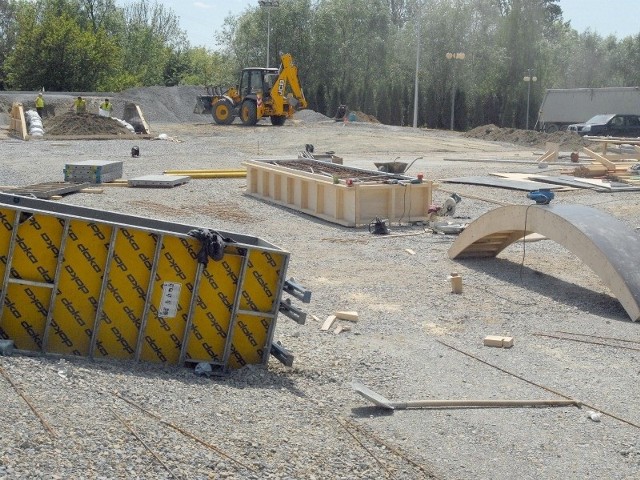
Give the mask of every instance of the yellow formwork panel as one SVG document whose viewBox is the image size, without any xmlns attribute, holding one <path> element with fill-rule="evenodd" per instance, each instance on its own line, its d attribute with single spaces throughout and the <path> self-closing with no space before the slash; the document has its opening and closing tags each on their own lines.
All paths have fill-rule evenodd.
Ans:
<svg viewBox="0 0 640 480">
<path fill-rule="evenodd" d="M 98 357 L 113 357 L 123 359 L 134 359 L 149 284 L 151 276 L 158 235 L 146 231 L 129 228 L 123 228 L 118 230 L 114 243 L 114 250 L 109 267 L 109 275 L 97 337 L 94 355 Z"/>
<path fill-rule="evenodd" d="M 250 253 L 242 287 L 242 297 L 240 305 L 240 309 L 256 311 L 267 313 L 271 312 L 274 304 L 278 299 L 280 273 L 284 264 L 284 256 L 272 252 L 253 250 Z"/>
<path fill-rule="evenodd" d="M 2 330 L 6 336 L 14 341 L 16 348 L 24 350 L 38 351 L 42 348 L 43 338 L 51 293 L 51 289 L 46 287 L 38 287 L 16 284 L 9 284 L 5 298 L 2 320 Z"/>
<path fill-rule="evenodd" d="M 183 225 L 0 193 L 0 327 L 0 338 L 14 339 L 17 349 L 59 354 L 139 360 L 175 364 L 185 362 L 209 362 L 225 369 L 266 362 L 269 354 L 288 262 L 288 253 L 255 237 L 190 227 Z M 220 239 L 225 239 L 223 253 L 219 259 Z M 205 252 L 215 256 L 204 263 Z"/>
<path fill-rule="evenodd" d="M 57 285 L 52 326 L 57 326 L 49 331 L 46 347 L 47 352 L 88 356 L 103 279 L 104 271 L 110 243 L 112 226 L 79 220 L 74 220 L 70 222 L 63 253 L 63 260 Z M 63 336 L 57 332 L 64 332 Z"/>
<path fill-rule="evenodd" d="M 197 361 L 222 361 L 229 330 L 233 306 L 237 288 L 237 283 L 242 265 L 243 257 L 238 255 L 226 254 L 222 262 L 209 262 L 207 267 L 203 271 L 199 286 L 197 299 L 193 313 L 191 330 L 188 339 L 188 344 L 186 358 Z"/>
<path fill-rule="evenodd" d="M 229 361 L 231 368 L 240 368 L 249 364 L 253 364 L 260 363 L 264 353 L 264 346 L 267 340 L 272 320 L 252 315 L 238 315 L 234 332 L 233 339 Z"/>
<path fill-rule="evenodd" d="M 189 311 L 191 295 L 187 284 L 194 285 L 198 265 L 196 258 L 200 245 L 197 240 L 172 237 L 165 237 L 157 264 L 157 269 L 151 296 L 151 306 L 146 318 L 146 326 L 144 332 L 144 339 L 140 359 L 152 362 L 160 362 L 177 363 L 179 359 L 186 325 L 183 315 Z M 161 305 L 166 294 L 166 285 L 174 286 L 177 292 L 177 298 L 175 312 L 162 312 Z"/>
<path fill-rule="evenodd" d="M 58 258 L 60 241 L 65 223 L 53 216 L 45 215 L 23 215 L 24 219 L 19 225 L 16 238 L 16 244 L 12 264 L 12 269 L 15 277 L 27 280 L 53 283 Z"/>
</svg>

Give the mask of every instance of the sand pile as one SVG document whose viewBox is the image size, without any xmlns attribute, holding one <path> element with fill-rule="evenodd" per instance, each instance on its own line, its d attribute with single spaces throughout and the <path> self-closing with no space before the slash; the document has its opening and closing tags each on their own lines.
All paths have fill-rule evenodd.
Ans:
<svg viewBox="0 0 640 480">
<path fill-rule="evenodd" d="M 122 135 L 131 133 L 127 128 L 122 126 L 115 118 L 105 117 L 90 113 L 77 114 L 72 112 L 68 112 L 54 117 L 46 117 L 43 123 L 45 131 L 45 135 L 93 135 L 97 134 L 112 135 Z"/>
<path fill-rule="evenodd" d="M 574 132 L 560 131 L 553 133 L 547 133 L 530 130 L 525 130 L 510 128 L 500 128 L 493 124 L 489 124 L 475 128 L 463 134 L 466 137 L 509 143 L 526 146 L 543 148 L 547 142 L 559 143 L 562 149 L 576 151 L 592 143 L 584 139 Z"/>
<path fill-rule="evenodd" d="M 293 119 L 302 121 L 306 123 L 314 123 L 328 121 L 332 120 L 332 119 L 320 113 L 310 109 L 306 109 L 298 111 L 294 114 Z"/>
</svg>

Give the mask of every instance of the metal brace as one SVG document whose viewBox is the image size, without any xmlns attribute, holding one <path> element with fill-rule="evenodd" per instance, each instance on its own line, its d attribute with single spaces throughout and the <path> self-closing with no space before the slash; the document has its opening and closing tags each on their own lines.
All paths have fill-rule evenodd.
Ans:
<svg viewBox="0 0 640 480">
<path fill-rule="evenodd" d="M 294 278 L 289 278 L 291 279 L 285 281 L 283 288 L 283 290 L 296 298 L 300 300 L 304 303 L 310 303 L 311 299 L 311 294 L 312 292 L 296 282 Z"/>
<path fill-rule="evenodd" d="M 289 351 L 284 348 L 280 343 L 272 343 L 270 353 L 277 359 L 286 366 L 291 367 L 293 364 L 294 359 L 294 355 Z"/>
<path fill-rule="evenodd" d="M 297 307 L 292 304 L 290 299 L 286 299 L 280 303 L 279 311 L 286 316 L 290 317 L 292 319 L 297 323 L 301 325 L 305 325 L 307 314 Z"/>
</svg>

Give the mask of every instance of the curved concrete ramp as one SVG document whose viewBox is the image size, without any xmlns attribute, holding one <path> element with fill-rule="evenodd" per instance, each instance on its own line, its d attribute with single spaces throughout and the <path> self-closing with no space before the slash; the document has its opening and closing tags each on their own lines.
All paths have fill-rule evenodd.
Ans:
<svg viewBox="0 0 640 480">
<path fill-rule="evenodd" d="M 599 210 L 587 206 L 566 204 L 546 205 L 538 205 L 532 204 L 500 207 L 480 217 L 469 225 L 456 240 L 450 248 L 448 254 L 451 259 L 478 257 L 495 257 L 506 247 L 531 233 L 541 234 L 565 247 L 579 258 L 596 273 L 618 299 L 633 321 L 640 320 L 640 236 L 619 220 Z"/>
</svg>

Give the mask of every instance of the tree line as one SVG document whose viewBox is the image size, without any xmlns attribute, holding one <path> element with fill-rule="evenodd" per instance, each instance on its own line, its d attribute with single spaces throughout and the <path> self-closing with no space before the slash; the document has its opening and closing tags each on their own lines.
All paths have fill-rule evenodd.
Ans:
<svg viewBox="0 0 640 480">
<path fill-rule="evenodd" d="M 449 128 L 453 109 L 456 129 L 463 130 L 490 123 L 505 127 L 525 128 L 529 103 L 529 125 L 534 126 L 540 102 L 547 88 L 634 86 L 640 84 L 640 34 L 623 38 L 603 37 L 593 31 L 577 32 L 564 20 L 557 0 L 281 0 L 276 8 L 249 7 L 243 14 L 226 18 L 222 30 L 214 34 L 219 48 L 215 50 L 190 45 L 175 13 L 155 1 L 139 0 L 118 8 L 113 0 L 0 0 L 0 88 L 17 90 L 116 91 L 135 86 L 192 84 L 233 86 L 241 67 L 266 64 L 267 16 L 270 24 L 269 65 L 278 65 L 278 51 L 293 54 L 310 107 L 332 117 L 340 103 L 375 116 L 384 124 L 411 125 L 413 121 L 416 78 L 418 87 L 417 125 L 433 128 Z"/>
</svg>

